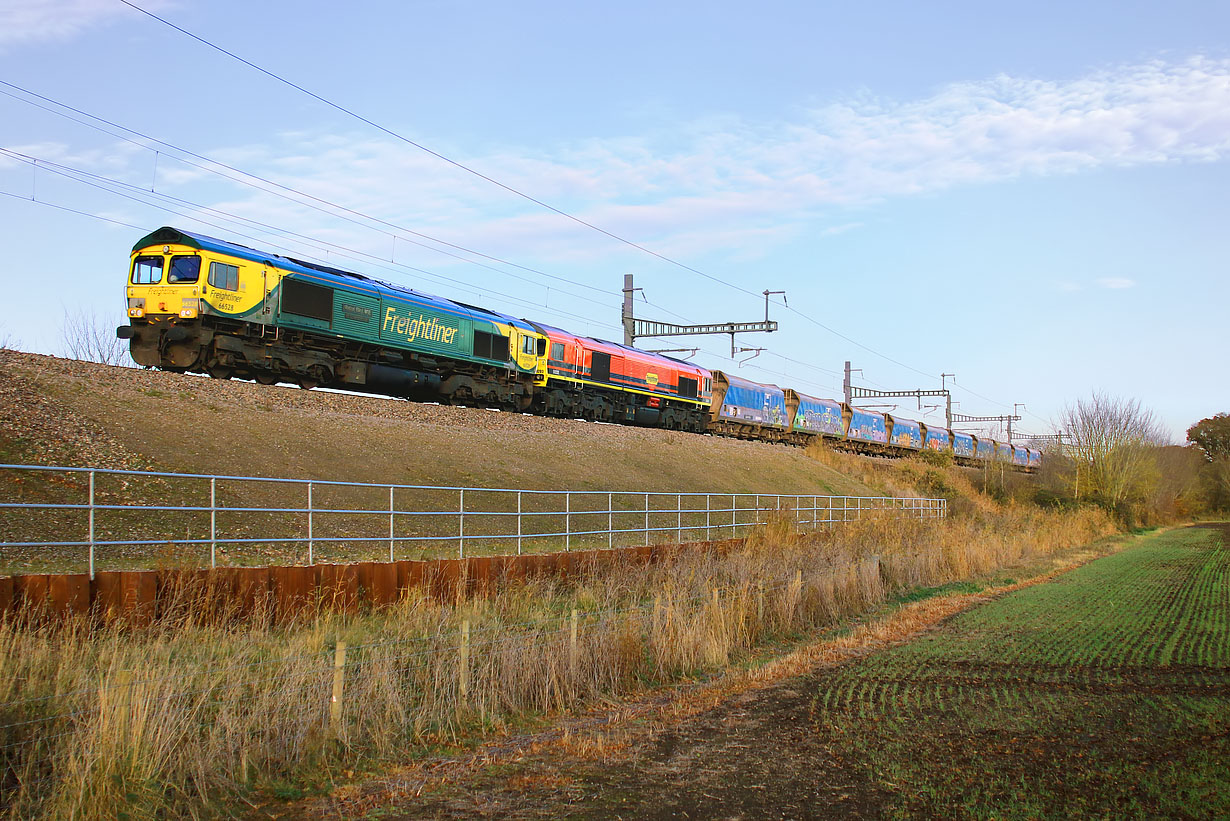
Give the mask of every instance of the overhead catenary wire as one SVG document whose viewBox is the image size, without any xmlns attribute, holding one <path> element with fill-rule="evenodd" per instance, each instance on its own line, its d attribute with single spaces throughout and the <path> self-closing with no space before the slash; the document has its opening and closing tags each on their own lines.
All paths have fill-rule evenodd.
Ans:
<svg viewBox="0 0 1230 821">
<path fill-rule="evenodd" d="M 382 133 L 428 154 L 454 167 L 582 226 L 664 262 L 750 296 L 758 297 L 762 295 L 728 280 L 674 259 L 642 244 L 622 236 L 503 182 L 460 161 L 454 159 L 315 92 L 222 46 L 128 0 L 121 0 L 124 4 L 146 16 L 254 70 Z M 787 306 L 787 310 L 830 333 L 874 355 L 905 369 L 929 378 L 934 376 L 862 343 L 838 331 L 797 309 Z M 969 392 L 981 398 L 992 401 L 974 392 Z M 993 402 L 1006 408 L 1005 403 Z"/>
<path fill-rule="evenodd" d="M 286 252 L 309 257 L 326 264 L 330 261 L 303 253 L 274 242 L 247 234 L 156 202 L 150 202 L 148 197 L 172 200 L 179 199 L 145 190 L 131 184 L 100 177 L 89 172 L 78 172 L 93 179 L 82 179 L 64 167 L 41 160 L 38 164 L 49 172 L 168 213 L 189 218 L 224 231 L 233 231 L 242 238 Z M 484 293 L 499 296 L 512 302 L 545 310 L 557 315 L 618 330 L 616 325 L 594 321 L 592 317 L 566 311 L 489 288 L 477 289 L 464 282 L 424 269 L 400 263 L 392 263 L 399 268 L 389 268 L 387 263 L 374 255 L 343 246 L 317 241 L 349 253 L 339 255 L 352 259 L 367 258 L 370 264 L 395 272 L 413 271 L 437 280 L 445 281 L 479 295 Z M 61 206 L 54 207 L 107 222 L 118 222 L 109 218 Z M 0 152 L 29 163 L 33 159 L 1 147 Z M 244 221 L 255 224 L 253 220 L 228 214 L 224 218 L 236 222 Z M 188 207 L 203 210 L 216 210 L 181 200 Z M 120 192 L 106 186 L 105 182 L 127 189 Z M 30 198 L 3 192 L 15 198 L 28 200 Z M 289 234 L 294 234 L 283 229 L 273 229 Z M 130 227 L 136 227 L 126 223 L 116 223 Z"/>
<path fill-rule="evenodd" d="M 492 289 L 472 290 L 468 283 L 418 267 L 394 262 L 395 268 L 376 255 L 310 237 L 169 195 L 147 190 L 137 185 L 0 147 L 0 152 L 16 160 L 38 165 L 48 172 L 178 216 L 183 216 L 225 231 L 233 232 L 244 239 L 290 253 L 309 257 L 326 264 L 332 261 L 295 250 L 274 242 L 169 207 L 161 202 L 151 202 L 150 198 L 178 203 L 186 207 L 213 213 L 228 221 L 253 225 L 270 232 L 288 235 L 305 242 L 327 246 L 340 256 L 396 273 L 410 271 L 469 290 L 476 294 L 484 293 L 494 295 L 522 305 L 545 310 L 557 315 L 616 331 L 622 330 L 613 324 Z M 754 363 L 742 363 L 737 359 L 701 346 L 697 346 L 705 355 L 717 360 L 751 368 L 756 372 L 799 382 L 800 376 Z M 33 201 L 83 216 L 142 230 L 136 226 L 99 215 L 48 203 L 42 200 Z M 18 199 L 30 199 L 10 192 L 1 192 Z M 807 385 L 819 387 L 819 383 L 803 380 Z M 787 360 L 802 365 L 806 363 L 782 356 Z M 124 189 L 119 192 L 108 185 Z"/>
<path fill-rule="evenodd" d="M 555 281 L 564 282 L 600 293 L 617 296 L 618 292 L 514 262 L 393 223 L 239 168 L 160 139 L 1 79 L 1 85 L 120 131 L 135 135 L 151 143 L 209 164 L 202 165 L 172 154 L 162 154 L 191 167 L 287 200 L 294 203 L 384 234 L 474 264 L 479 263 L 418 242 L 409 237 L 415 237 Z M 116 132 L 0 89 L 1 94 L 155 153 L 150 146 Z M 241 179 L 222 172 L 220 168 L 250 179 Z M 277 189 L 273 190 L 256 185 L 252 180 Z M 373 224 L 382 226 L 389 231 L 373 228 Z M 508 274 L 495 268 L 489 270 Z"/>
<path fill-rule="evenodd" d="M 416 237 L 466 253 L 553 280 L 565 282 L 600 293 L 615 294 L 609 290 L 526 266 L 399 226 L 385 220 L 318 197 L 213 159 L 133 129 L 9 82 L 0 80 L 0 85 L 13 90 L 7 91 L 0 87 L 1 94 L 82 125 L 99 131 L 154 153 L 156 158 L 163 155 L 159 150 L 117 132 L 127 132 L 171 151 L 195 158 L 207 164 L 202 165 L 173 154 L 165 155 L 188 166 L 285 199 L 289 201 L 385 234 L 395 243 L 397 239 L 498 273 L 535 284 L 540 284 L 535 281 L 414 239 Z M 838 331 L 797 308 L 781 303 L 786 310 L 838 337 L 889 362 L 923 376 L 931 377 L 926 373 Z M 738 360 L 715 352 L 711 349 L 697 346 L 706 355 L 759 372 L 791 379 L 798 379 L 797 374 L 787 374 L 767 368 L 756 363 Z M 474 290 L 471 286 L 471 292 L 481 296 L 485 291 L 523 304 L 550 309 L 546 302 L 537 303 L 488 289 Z M 468 283 L 459 283 L 454 279 L 413 266 L 401 266 L 429 277 L 467 287 Z M 763 350 L 803 367 L 836 375 L 833 371 L 771 352 L 767 348 Z M 299 234 L 232 215 L 232 219 L 239 219 L 262 226 L 269 231 L 294 235 L 305 241 L 312 241 Z M 957 388 L 981 399 L 1003 407 L 1008 404 L 993 400 L 965 386 L 957 384 Z M 50 207 L 84 216 L 91 216 L 84 212 L 68 207 L 43 202 Z M 592 317 L 556 311 L 560 315 L 573 317 L 588 323 L 593 323 Z M 713 279 L 748 294 L 756 296 L 749 291 L 719 278 Z M 561 289 L 559 293 L 599 304 L 595 301 Z M 95 215 L 98 219 L 129 227 L 136 227 L 99 215 Z M 664 313 L 682 319 L 679 314 L 661 306 L 655 306 Z M 1028 414 L 1044 424 L 1051 424 L 1047 420 L 1028 410 Z M 208 207 L 181 201 L 192 207 L 222 213 Z M 363 252 L 352 252 L 376 261 L 382 258 Z M 47 103 L 43 105 L 14 93 L 14 91 Z M 14 198 L 39 200 L 20 196 L 9 192 L 0 192 Z M 688 266 L 655 254 L 671 263 L 693 270 Z M 219 166 L 241 176 L 236 177 L 218 170 Z M 613 330 L 619 329 L 609 323 L 599 323 L 603 327 Z M 164 197 L 168 196 L 154 191 L 152 184 L 148 192 Z M 72 112 L 93 122 L 66 114 L 65 111 Z M 870 384 L 884 386 L 870 379 L 863 379 Z M 812 387 L 821 387 L 821 383 L 807 382 Z M 137 187 L 118 181 L 112 181 L 118 185 Z M 390 229 L 374 228 L 372 224 Z M 832 390 L 834 386 L 828 385 L 824 389 Z M 95 123 L 103 123 L 110 128 L 106 128 Z M 251 180 L 256 180 L 263 185 L 258 185 Z M 90 173 L 78 170 L 82 175 Z M 272 186 L 273 190 L 261 186 Z M 193 215 L 183 215 L 191 219 Z M 642 247 L 634 243 L 629 243 L 637 247 Z"/>
</svg>

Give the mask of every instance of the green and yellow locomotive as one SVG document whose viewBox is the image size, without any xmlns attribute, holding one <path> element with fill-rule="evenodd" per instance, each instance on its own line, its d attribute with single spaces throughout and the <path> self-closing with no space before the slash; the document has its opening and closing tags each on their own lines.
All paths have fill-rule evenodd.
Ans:
<svg viewBox="0 0 1230 821">
<path fill-rule="evenodd" d="M 263 383 L 290 382 L 306 387 L 334 386 L 394 395 L 430 397 L 458 403 L 527 410 L 533 402 L 535 384 L 545 384 L 548 339 L 529 324 L 519 319 L 324 266 L 267 253 L 168 227 L 145 236 L 133 249 L 127 287 L 129 325 L 118 328 L 119 337 L 129 339 L 133 359 L 142 366 L 205 373 L 217 378 L 251 378 Z"/>
</svg>

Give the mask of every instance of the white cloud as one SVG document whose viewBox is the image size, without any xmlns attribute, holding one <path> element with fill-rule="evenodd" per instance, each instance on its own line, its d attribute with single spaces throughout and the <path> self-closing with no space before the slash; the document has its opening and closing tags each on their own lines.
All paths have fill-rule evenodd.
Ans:
<svg viewBox="0 0 1230 821">
<path fill-rule="evenodd" d="M 814 109 L 789 122 L 753 123 L 728 118 L 675 126 L 659 135 L 594 139 L 536 150 L 512 146 L 475 156 L 459 145 L 428 140 L 433 149 L 597 226 L 669 254 L 700 254 L 719 250 L 748 259 L 801 235 L 830 236 L 862 226 L 841 211 L 881 200 L 1029 176 L 1069 174 L 1096 168 L 1220 160 L 1230 154 L 1230 61 L 1195 57 L 1179 62 L 1154 62 L 1105 70 L 1065 83 L 1006 77 L 954 84 L 922 100 L 897 101 L 863 97 Z M 580 261 L 612 250 L 591 231 L 400 142 L 356 131 L 352 133 L 285 132 L 259 144 L 221 147 L 206 153 L 239 167 L 393 223 L 501 256 Z M 214 179 L 162 156 L 156 180 L 160 189 L 317 236 L 383 247 L 389 240 L 304 208 Z M 69 159 L 146 186 L 153 177 L 152 159 L 132 145 L 97 152 L 71 151 L 65 146 L 42 146 L 44 157 Z M 1107 278 L 1098 283 L 1103 288 L 1132 287 L 1130 279 Z M 78 0 L 80 9 L 101 9 L 102 3 Z"/>
<path fill-rule="evenodd" d="M 853 222 L 826 227 L 820 231 L 820 236 L 835 236 L 864 227 L 864 222 Z"/>
<path fill-rule="evenodd" d="M 794 233 L 781 227 L 805 223 L 820 211 L 968 185 L 1031 176 L 1069 174 L 1101 167 L 1221 160 L 1230 152 L 1230 61 L 1196 57 L 1180 62 L 1154 62 L 1100 71 L 1066 84 L 1004 76 L 952 85 L 923 100 L 906 101 L 860 98 L 814 109 L 795 121 L 755 124 L 726 119 L 653 137 L 599 139 L 537 151 L 514 148 L 470 158 L 457 146 L 432 147 L 511 186 L 615 233 L 649 241 L 663 241 L 679 232 L 709 231 L 715 247 L 740 238 L 727 231 L 763 231 L 766 238 Z M 484 236 L 539 242 L 576 236 L 579 227 L 398 143 L 376 138 L 288 134 L 285 145 L 237 149 L 250 160 L 262 158 L 319 195 L 415 223 L 471 235 L 479 222 Z"/>
<path fill-rule="evenodd" d="M 0 49 L 8 46 L 48 41 L 61 41 L 70 39 L 91 28 L 109 23 L 123 16 L 135 14 L 134 10 L 115 0 L 4 0 L 0 5 Z M 152 10 L 165 7 L 167 3 L 156 0 L 148 0 L 143 5 Z"/>
<path fill-rule="evenodd" d="M 1134 287 L 1136 283 L 1133 279 L 1108 277 L 1109 278 L 1098 278 L 1097 283 L 1100 287 L 1108 289 L 1126 289 Z"/>
</svg>

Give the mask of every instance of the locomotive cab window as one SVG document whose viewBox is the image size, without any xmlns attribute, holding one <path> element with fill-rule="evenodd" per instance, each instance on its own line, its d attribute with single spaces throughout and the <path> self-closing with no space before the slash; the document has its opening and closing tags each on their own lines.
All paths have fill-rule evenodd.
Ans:
<svg viewBox="0 0 1230 821">
<path fill-rule="evenodd" d="M 131 279 L 132 284 L 156 284 L 161 282 L 164 264 L 163 256 L 141 256 L 134 260 Z"/>
<path fill-rule="evenodd" d="M 210 263 L 208 282 L 213 287 L 237 292 L 239 279 L 239 267 L 215 261 Z"/>
<path fill-rule="evenodd" d="M 536 352 L 535 337 L 525 336 L 522 341 L 522 352 L 525 354 L 532 355 Z"/>
<path fill-rule="evenodd" d="M 196 283 L 199 279 L 201 263 L 200 257 L 194 256 L 173 256 L 167 278 L 168 284 L 189 284 Z"/>
</svg>

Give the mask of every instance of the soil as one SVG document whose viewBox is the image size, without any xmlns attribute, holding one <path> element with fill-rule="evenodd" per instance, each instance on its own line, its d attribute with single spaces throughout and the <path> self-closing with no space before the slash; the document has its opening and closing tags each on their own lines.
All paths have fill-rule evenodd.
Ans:
<svg viewBox="0 0 1230 821">
<path fill-rule="evenodd" d="M 805 673 L 717 695 L 700 709 L 687 709 L 691 695 L 684 691 L 602 715 L 566 720 L 553 731 L 495 742 L 470 757 L 417 768 L 350 792 L 345 787 L 307 811 L 313 817 L 430 818 L 635 818 L 639 819 L 868 818 L 932 815 L 936 797 L 914 794 L 914 785 L 892 783 L 890 770 L 878 766 L 880 744 L 903 746 L 916 761 L 933 762 L 936 779 L 993 772 L 997 776 L 979 787 L 992 794 L 1004 784 L 1050 783 L 1054 789 L 1043 799 L 1044 812 L 1086 806 L 1083 782 L 1098 778 L 1104 763 L 1128 782 L 1163 762 L 1180 761 L 1195 748 L 1225 748 L 1226 738 L 1189 738 L 1150 731 L 1138 705 L 1158 696 L 1223 698 L 1230 694 L 1230 669 L 1181 665 L 1112 670 L 1103 667 L 1065 666 L 1066 682 L 1055 684 L 1052 670 L 1021 665 L 1005 683 L 1003 666 L 956 665 L 950 670 L 977 704 L 997 702 L 1005 686 L 1024 703 L 1055 689 L 1078 706 L 1074 723 L 1034 736 L 1018 738 L 1019 728 L 970 726 L 965 718 L 924 707 L 894 711 L 882 706 L 857 715 L 840 706 L 818 711 L 818 699 L 842 673 L 842 664 L 907 639 L 942 639 L 953 614 L 990 599 L 990 595 L 953 596 L 926 624 L 913 623 L 911 631 L 808 667 Z M 1132 808 L 1148 810 L 1157 797 L 1131 784 L 1118 783 L 1092 805 L 1130 799 Z M 864 677 L 872 685 L 883 684 L 873 672 Z M 1230 541 L 1230 525 L 1220 525 L 1226 540 Z"/>
<path fill-rule="evenodd" d="M 802 448 L 644 428 L 405 401 L 383 397 L 276 386 L 98 364 L 0 349 L 0 463 L 156 470 L 363 482 L 540 489 L 585 489 L 684 492 L 693 491 L 851 495 L 885 495 L 884 489 L 872 488 L 808 457 Z"/>
<path fill-rule="evenodd" d="M 413 765 L 392 775 L 337 789 L 330 798 L 294 807 L 261 807 L 257 818 L 562 818 L 878 818 L 891 794 L 831 753 L 823 735 L 816 733 L 813 697 L 824 678 L 842 665 L 935 629 L 949 617 L 996 595 L 982 593 L 939 597 L 904 606 L 885 619 L 858 625 L 848 635 L 808 644 L 757 671 L 707 683 L 695 682 L 655 691 L 639 699 L 603 706 L 588 714 L 559 718 L 548 730 L 496 739 L 469 755 L 457 754 Z M 1010 590 L 1040 581 L 1014 583 Z"/>
</svg>

